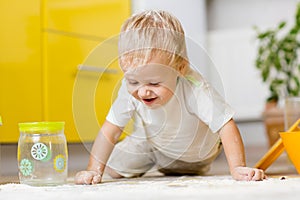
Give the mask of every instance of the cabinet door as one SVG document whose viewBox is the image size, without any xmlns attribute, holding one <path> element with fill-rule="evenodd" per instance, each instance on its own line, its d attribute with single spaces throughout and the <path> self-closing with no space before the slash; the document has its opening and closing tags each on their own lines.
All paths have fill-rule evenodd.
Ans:
<svg viewBox="0 0 300 200">
<path fill-rule="evenodd" d="M 109 73 L 99 77 L 98 72 L 89 71 L 81 73 L 80 79 L 82 87 L 86 87 L 81 92 L 78 98 L 87 98 L 87 95 L 93 95 L 95 102 L 88 102 L 75 112 L 82 112 L 80 119 L 75 122 L 74 115 L 74 101 L 73 97 L 75 80 L 78 74 L 78 68 L 80 64 L 88 64 L 84 61 L 88 59 L 89 55 L 100 43 L 113 36 L 118 34 L 122 23 L 130 15 L 129 1 L 121 0 L 95 0 L 91 1 L 83 0 L 52 0 L 46 2 L 44 6 L 45 14 L 44 42 L 45 52 L 44 58 L 45 82 L 46 87 L 45 98 L 45 119 L 51 121 L 66 121 L 66 127 L 65 132 L 68 142 L 86 142 L 93 141 L 99 130 L 99 127 L 103 122 L 110 106 L 112 102 L 112 96 L 115 86 L 122 76 L 118 66 L 117 60 L 113 60 L 109 65 L 104 67 L 113 68 L 115 73 Z M 85 110 L 93 110 L 93 116 L 86 115 Z M 98 63 L 89 63 L 88 65 L 94 67 L 103 67 L 101 66 L 94 66 Z M 106 55 L 98 55 L 100 59 Z M 84 127 L 84 129 L 77 127 L 78 122 L 80 127 Z"/>
<path fill-rule="evenodd" d="M 2 117 L 3 124 L 0 128 L 0 143 L 14 143 L 18 141 L 19 134 L 18 127 L 18 122 L 33 121 L 38 121 L 42 120 L 42 106 L 41 55 L 40 46 L 41 42 L 40 1 L 36 0 L 28 0 L 24 1 L 14 0 L 0 2 L 0 18 L 2 19 L 0 37 L 0 96 L 0 114 Z"/>
<path fill-rule="evenodd" d="M 44 4 L 45 12 L 46 16 L 45 21 L 45 26 L 48 31 L 52 31 L 56 33 L 61 33 L 69 35 L 75 34 L 79 37 L 83 37 L 91 39 L 103 38 L 105 39 L 119 33 L 121 25 L 124 21 L 130 14 L 130 0 L 46 0 Z"/>
</svg>

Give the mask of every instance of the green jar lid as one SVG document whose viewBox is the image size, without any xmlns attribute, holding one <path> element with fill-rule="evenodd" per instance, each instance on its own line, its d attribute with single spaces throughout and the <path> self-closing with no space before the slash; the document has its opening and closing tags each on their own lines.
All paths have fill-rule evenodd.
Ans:
<svg viewBox="0 0 300 200">
<path fill-rule="evenodd" d="M 19 123 L 19 128 L 20 132 L 31 133 L 41 133 L 46 132 L 44 133 L 51 132 L 55 132 L 60 131 L 64 129 L 64 126 L 65 122 L 28 122 L 24 123 Z"/>
</svg>

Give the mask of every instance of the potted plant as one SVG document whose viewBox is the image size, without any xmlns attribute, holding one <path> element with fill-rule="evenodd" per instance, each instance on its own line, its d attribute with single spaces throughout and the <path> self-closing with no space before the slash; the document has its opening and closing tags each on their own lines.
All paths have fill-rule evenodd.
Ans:
<svg viewBox="0 0 300 200">
<path fill-rule="evenodd" d="M 300 53 L 300 3 L 298 3 L 295 16 L 295 21 L 294 25 L 287 29 L 287 22 L 280 22 L 277 27 L 261 31 L 256 26 L 255 28 L 257 33 L 256 38 L 258 42 L 257 55 L 255 62 L 255 66 L 259 70 L 263 82 L 267 84 L 270 92 L 266 102 L 266 109 L 264 113 L 266 126 L 269 139 L 269 144 L 272 145 L 277 140 L 279 136 L 278 132 L 284 130 L 283 111 L 276 106 L 279 101 L 287 97 L 296 96 L 300 95 Z M 270 118 L 278 118 L 275 120 Z"/>
</svg>

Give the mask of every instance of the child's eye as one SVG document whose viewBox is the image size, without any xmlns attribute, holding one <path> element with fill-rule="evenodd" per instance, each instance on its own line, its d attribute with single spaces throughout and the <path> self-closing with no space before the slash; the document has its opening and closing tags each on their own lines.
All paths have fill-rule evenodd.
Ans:
<svg viewBox="0 0 300 200">
<path fill-rule="evenodd" d="M 130 80 L 127 82 L 131 85 L 137 85 L 139 82 L 132 80 Z"/>
<path fill-rule="evenodd" d="M 149 84 L 152 86 L 157 86 L 161 83 L 157 82 L 153 82 Z"/>
</svg>

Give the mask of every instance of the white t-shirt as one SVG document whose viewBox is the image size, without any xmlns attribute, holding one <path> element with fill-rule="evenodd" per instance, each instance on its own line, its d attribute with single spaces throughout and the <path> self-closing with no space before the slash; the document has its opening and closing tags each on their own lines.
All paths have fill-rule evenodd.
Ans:
<svg viewBox="0 0 300 200">
<path fill-rule="evenodd" d="M 127 91 L 126 83 L 123 79 L 118 95 L 109 112 L 106 119 L 110 122 L 120 127 L 124 127 L 132 117 L 134 120 L 134 130 L 131 136 L 137 136 L 146 140 L 157 150 L 171 158 L 177 159 L 188 162 L 198 162 L 210 157 L 218 151 L 220 140 L 218 130 L 232 118 L 234 113 L 230 106 L 223 99 L 199 74 L 192 70 L 190 70 L 185 77 L 179 77 L 174 95 L 166 104 L 158 108 L 152 109 L 149 108 L 141 102 L 137 100 Z"/>
</svg>

